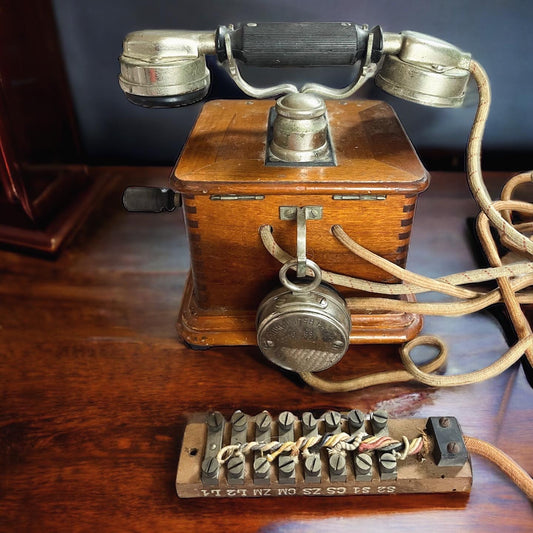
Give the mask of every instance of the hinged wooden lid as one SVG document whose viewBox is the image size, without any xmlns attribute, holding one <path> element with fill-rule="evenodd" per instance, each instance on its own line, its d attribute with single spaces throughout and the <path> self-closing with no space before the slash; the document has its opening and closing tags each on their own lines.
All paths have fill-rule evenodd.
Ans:
<svg viewBox="0 0 533 533">
<path fill-rule="evenodd" d="M 367 193 L 413 194 L 422 192 L 428 185 L 429 176 L 418 157 L 391 107 L 381 101 L 327 101 L 327 110 L 331 134 L 338 166 L 309 166 L 293 167 L 265 166 L 265 157 L 268 115 L 275 101 L 253 100 L 218 100 L 206 103 L 176 166 L 173 185 L 182 193 L 197 194 L 232 193 L 236 194 L 303 193 L 331 194 L 340 192 Z"/>
</svg>

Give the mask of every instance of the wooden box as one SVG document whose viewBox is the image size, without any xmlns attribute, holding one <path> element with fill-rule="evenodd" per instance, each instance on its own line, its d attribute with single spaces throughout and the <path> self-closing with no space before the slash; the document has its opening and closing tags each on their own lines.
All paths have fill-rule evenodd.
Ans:
<svg viewBox="0 0 533 533">
<path fill-rule="evenodd" d="M 177 329 L 182 340 L 193 347 L 206 347 L 216 345 L 256 345 L 255 316 L 258 305 L 271 289 L 279 286 L 278 273 L 281 265 L 266 251 L 258 234 L 259 227 L 265 224 L 272 226 L 277 244 L 294 256 L 296 251 L 296 222 L 280 220 L 279 206 L 323 206 L 323 219 L 307 221 L 307 256 L 325 270 L 382 282 L 397 282 L 391 276 L 357 258 L 335 239 L 329 228 L 338 223 L 357 242 L 398 265 L 405 266 L 417 197 L 428 186 L 429 178 L 392 109 L 386 103 L 375 101 L 329 101 L 327 107 L 331 137 L 336 157 L 336 166 L 265 166 L 268 115 L 274 101 L 213 101 L 205 104 L 175 170 L 172 184 L 182 195 L 191 256 L 191 268 L 179 314 Z M 351 343 L 388 343 L 403 342 L 415 336 L 421 326 L 421 317 L 410 313 L 352 314 Z M 353 291 L 338 288 L 344 296 L 354 296 Z"/>
</svg>

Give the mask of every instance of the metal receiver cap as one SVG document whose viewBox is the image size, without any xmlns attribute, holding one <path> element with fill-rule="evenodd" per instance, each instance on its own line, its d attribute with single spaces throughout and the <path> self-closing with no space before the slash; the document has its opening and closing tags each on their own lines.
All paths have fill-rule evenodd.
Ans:
<svg viewBox="0 0 533 533">
<path fill-rule="evenodd" d="M 463 103 L 470 74 L 469 67 L 471 55 L 444 41 L 422 34 L 414 32 L 401 32 L 401 45 L 397 55 L 386 55 L 381 68 L 376 75 L 376 84 L 385 91 L 397 97 L 420 104 L 436 107 L 459 107 Z"/>
<path fill-rule="evenodd" d="M 210 83 L 210 74 L 207 68 L 204 53 L 209 50 L 207 43 L 209 35 L 199 32 L 147 30 L 131 33 L 127 35 L 123 45 L 123 53 L 120 57 L 121 72 L 119 78 L 119 83 L 126 96 L 134 103 L 147 107 L 173 107 L 190 104 L 202 99 L 207 94 Z"/>
</svg>

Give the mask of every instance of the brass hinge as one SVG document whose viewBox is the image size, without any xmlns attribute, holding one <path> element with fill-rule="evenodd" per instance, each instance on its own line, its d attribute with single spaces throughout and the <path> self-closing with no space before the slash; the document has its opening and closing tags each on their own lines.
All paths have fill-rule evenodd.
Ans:
<svg viewBox="0 0 533 533">
<path fill-rule="evenodd" d="M 247 195 L 229 194 L 224 195 L 211 195 L 209 200 L 219 201 L 242 200 L 263 200 L 265 195 Z"/>
<path fill-rule="evenodd" d="M 387 197 L 387 195 L 373 194 L 362 194 L 358 195 L 333 195 L 332 198 L 334 200 L 353 200 L 366 201 L 385 200 Z"/>
</svg>

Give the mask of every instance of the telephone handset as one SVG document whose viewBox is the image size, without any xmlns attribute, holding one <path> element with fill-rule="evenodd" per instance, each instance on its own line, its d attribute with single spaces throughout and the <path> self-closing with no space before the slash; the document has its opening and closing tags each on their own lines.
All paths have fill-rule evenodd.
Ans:
<svg viewBox="0 0 533 533">
<path fill-rule="evenodd" d="M 339 23 L 250 23 L 233 26 L 219 26 L 215 32 L 173 31 L 151 30 L 130 33 L 125 39 L 121 63 L 120 85 L 131 102 L 147 107 L 171 107 L 191 104 L 203 99 L 209 91 L 210 74 L 205 61 L 205 55 L 215 55 L 220 63 L 224 64 L 235 82 L 243 92 L 255 98 L 266 98 L 288 93 L 311 93 L 322 97 L 334 99 L 346 98 L 355 92 L 367 78 L 368 70 L 383 61 L 376 75 L 376 83 L 386 91 L 401 98 L 423 104 L 441 107 L 456 107 L 462 104 L 469 75 L 470 55 L 443 41 L 415 32 L 387 33 L 378 26 L 371 29 L 364 25 L 343 22 Z M 334 89 L 312 83 L 304 85 L 300 90 L 290 83 L 263 89 L 253 88 L 241 77 L 237 62 L 260 67 L 305 67 L 362 65 L 353 84 L 343 89 Z"/>
<path fill-rule="evenodd" d="M 127 211 L 169 211 L 183 203 L 191 253 L 191 269 L 178 320 L 178 332 L 183 341 L 196 349 L 219 345 L 257 344 L 265 356 L 278 365 L 300 373 L 309 383 L 313 373 L 337 363 L 353 343 L 420 343 L 421 320 L 411 294 L 428 289 L 467 299 L 480 295 L 460 286 L 462 282 L 434 281 L 403 274 L 417 197 L 428 185 L 428 176 L 391 109 L 381 102 L 345 101 L 373 76 L 381 89 L 402 99 L 435 107 L 457 107 L 462 105 L 471 74 L 480 90 L 480 103 L 469 146 L 468 175 L 472 192 L 490 223 L 500 231 L 508 247 L 533 255 L 533 244 L 513 226 L 510 216 L 495 208 L 481 180 L 480 147 L 490 94 L 484 70 L 466 53 L 444 41 L 415 32 L 388 33 L 377 27 L 344 23 L 249 23 L 218 27 L 215 32 L 150 30 L 130 33 L 124 41 L 119 84 L 131 102 L 146 107 L 172 107 L 192 104 L 206 97 L 211 82 L 205 56 L 214 54 L 243 92 L 255 99 L 278 98 L 274 105 L 267 101 L 214 101 L 205 105 L 171 179 L 177 190 L 128 187 L 122 200 Z M 308 82 L 300 88 L 288 83 L 262 88 L 253 87 L 242 78 L 239 63 L 262 67 L 359 66 L 351 84 L 341 89 Z M 408 370 L 405 379 L 415 377 L 432 385 L 428 372 L 442 364 L 442 357 L 422 370 L 411 362 L 408 347 L 400 352 Z M 368 291 L 393 295 L 387 304 L 360 297 Z M 523 346 L 529 328 L 518 318 Z M 289 280 L 290 269 L 296 270 L 296 280 Z M 425 339 L 443 349 L 437 341 Z"/>
</svg>

